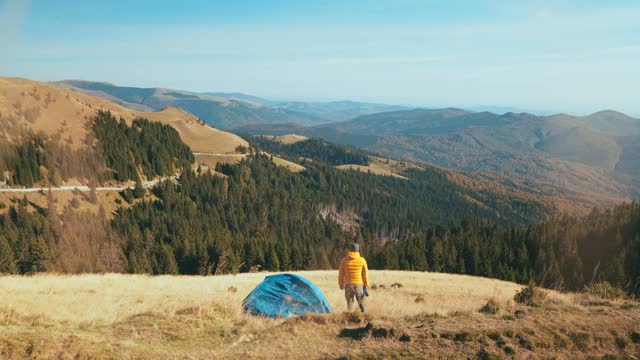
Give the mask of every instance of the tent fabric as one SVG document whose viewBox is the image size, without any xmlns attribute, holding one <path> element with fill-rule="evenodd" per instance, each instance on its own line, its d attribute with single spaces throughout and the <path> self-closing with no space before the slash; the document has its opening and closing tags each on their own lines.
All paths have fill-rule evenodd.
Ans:
<svg viewBox="0 0 640 360">
<path fill-rule="evenodd" d="M 265 277 L 264 281 L 257 286 L 243 301 L 243 311 L 254 315 L 270 317 L 272 318 L 279 317 L 287 318 L 299 316 L 308 313 L 331 313 L 331 308 L 327 300 L 321 290 L 308 280 L 303 277 L 293 274 L 278 274 Z"/>
</svg>

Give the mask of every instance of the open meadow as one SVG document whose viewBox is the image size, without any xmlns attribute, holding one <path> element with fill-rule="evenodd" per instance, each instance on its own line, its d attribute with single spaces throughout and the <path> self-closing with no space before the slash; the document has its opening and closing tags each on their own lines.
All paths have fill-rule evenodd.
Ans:
<svg viewBox="0 0 640 360">
<path fill-rule="evenodd" d="M 640 307 L 636 302 L 603 300 L 580 295 L 551 292 L 541 307 L 529 307 L 513 303 L 513 296 L 522 286 L 508 282 L 477 277 L 434 273 L 387 271 L 371 271 L 371 296 L 367 298 L 369 312 L 365 315 L 347 313 L 342 291 L 338 290 L 335 271 L 297 272 L 315 283 L 324 293 L 333 308 L 333 314 L 304 316 L 296 319 L 274 320 L 249 316 L 241 312 L 242 299 L 269 273 L 259 273 L 205 277 L 195 276 L 150 276 L 111 274 L 99 275 L 38 275 L 29 277 L 13 276 L 0 277 L 0 358 L 194 358 L 373 358 L 388 357 L 431 358 L 435 357 L 508 358 L 546 357 L 567 358 L 609 355 L 627 359 L 640 356 Z M 495 306 L 480 311 L 489 301 Z"/>
</svg>

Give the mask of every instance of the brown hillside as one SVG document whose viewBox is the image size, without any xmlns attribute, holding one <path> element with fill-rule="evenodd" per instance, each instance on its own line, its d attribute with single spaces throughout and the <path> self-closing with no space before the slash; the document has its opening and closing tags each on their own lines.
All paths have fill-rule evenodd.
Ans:
<svg viewBox="0 0 640 360">
<path fill-rule="evenodd" d="M 6 132 L 24 127 L 37 131 L 41 131 L 51 136 L 58 136 L 76 148 L 81 148 L 88 131 L 87 123 L 98 110 L 107 110 L 129 122 L 138 117 L 143 117 L 171 125 L 179 132 L 181 139 L 191 147 L 194 152 L 221 153 L 233 153 L 238 145 L 247 146 L 247 142 L 235 135 L 204 125 L 194 116 L 182 110 L 171 108 L 166 108 L 157 112 L 147 112 L 130 110 L 107 100 L 73 91 L 49 84 L 20 78 L 0 78 L 0 122 Z"/>
</svg>

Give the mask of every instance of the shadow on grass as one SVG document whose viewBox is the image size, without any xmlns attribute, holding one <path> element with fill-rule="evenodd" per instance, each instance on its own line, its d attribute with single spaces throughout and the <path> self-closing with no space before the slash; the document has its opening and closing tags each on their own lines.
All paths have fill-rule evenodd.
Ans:
<svg viewBox="0 0 640 360">
<path fill-rule="evenodd" d="M 396 330 L 393 328 L 376 327 L 371 324 L 373 323 L 368 323 L 366 326 L 357 328 L 345 328 L 340 331 L 338 337 L 343 338 L 350 338 L 356 340 L 360 340 L 366 337 L 370 336 L 374 338 L 396 338 Z"/>
</svg>

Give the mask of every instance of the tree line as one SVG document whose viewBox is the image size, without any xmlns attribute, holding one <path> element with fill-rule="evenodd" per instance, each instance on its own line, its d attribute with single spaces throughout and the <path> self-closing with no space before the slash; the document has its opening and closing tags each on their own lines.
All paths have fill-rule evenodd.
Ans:
<svg viewBox="0 0 640 360">
<path fill-rule="evenodd" d="M 127 125 L 124 119 L 117 120 L 109 111 L 99 111 L 92 124 L 93 131 L 100 145 L 101 152 L 112 173 L 111 177 L 119 181 L 123 181 L 131 179 L 138 179 L 140 170 L 148 178 L 159 176 L 173 175 L 180 168 L 188 166 L 194 162 L 194 157 L 189 147 L 181 141 L 178 133 L 173 127 L 157 122 L 152 122 L 144 118 L 138 118 L 133 121 L 131 126 Z"/>
<path fill-rule="evenodd" d="M 254 136 L 246 134 L 240 135 L 251 143 L 254 148 L 271 153 L 275 153 L 288 158 L 306 158 L 334 165 L 354 164 L 355 165 L 369 165 L 369 154 L 365 151 L 352 147 L 328 142 L 318 138 L 313 138 L 289 144 L 284 144 L 264 136 Z"/>
</svg>

